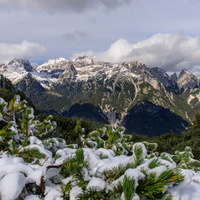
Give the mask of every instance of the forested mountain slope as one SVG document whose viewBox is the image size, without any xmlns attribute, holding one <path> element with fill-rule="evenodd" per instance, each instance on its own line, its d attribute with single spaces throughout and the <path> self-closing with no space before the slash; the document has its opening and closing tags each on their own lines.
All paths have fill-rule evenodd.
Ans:
<svg viewBox="0 0 200 200">
<path fill-rule="evenodd" d="M 200 97 L 199 78 L 183 69 L 178 77 L 176 74 L 169 76 L 164 70 L 157 67 L 153 68 L 149 68 L 145 65 L 138 62 L 111 63 L 97 62 L 91 58 L 87 57 L 80 57 L 74 60 L 69 61 L 63 58 L 57 58 L 50 60 L 34 69 L 28 60 L 15 59 L 8 63 L 0 66 L 0 73 L 11 80 L 15 87 L 21 89 L 33 102 L 41 112 L 62 114 L 63 116 L 77 117 L 98 122 L 100 125 L 112 123 L 116 128 L 120 125 L 125 126 L 130 133 L 137 133 L 149 136 L 158 135 L 167 132 L 182 132 L 191 121 L 194 115 L 200 111 Z M 146 126 L 140 126 L 142 119 Z M 137 119 L 141 119 L 139 123 Z M 158 130 L 161 130 L 159 134 Z"/>
</svg>

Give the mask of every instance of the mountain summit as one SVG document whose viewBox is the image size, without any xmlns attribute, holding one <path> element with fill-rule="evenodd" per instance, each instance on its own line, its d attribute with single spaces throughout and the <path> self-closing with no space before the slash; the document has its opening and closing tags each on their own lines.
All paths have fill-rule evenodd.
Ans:
<svg viewBox="0 0 200 200">
<path fill-rule="evenodd" d="M 34 69 L 28 61 L 15 59 L 8 63 L 0 66 L 0 73 L 11 80 L 15 86 L 25 92 L 28 96 L 42 112 L 55 113 L 92 120 L 100 124 L 111 123 L 116 127 L 120 125 L 125 126 L 130 133 L 137 133 L 151 136 L 167 132 L 179 132 L 183 131 L 192 118 L 194 114 L 200 111 L 200 97 L 199 78 L 184 69 L 177 78 L 176 74 L 169 76 L 166 71 L 157 67 L 153 68 L 149 68 L 144 64 L 137 62 L 110 63 L 106 62 L 95 62 L 93 58 L 85 57 L 80 57 L 71 61 L 62 58 L 58 58 L 52 59 Z M 159 127 L 166 127 L 161 129 L 161 133 L 158 133 Z M 156 120 L 157 129 L 153 128 Z"/>
<path fill-rule="evenodd" d="M 196 77 L 196 76 L 184 69 L 184 70 L 181 71 L 177 81 L 177 83 L 180 89 L 181 88 L 187 89 L 189 88 L 194 89 L 192 88 L 199 87 L 200 81 L 200 79 Z"/>
</svg>

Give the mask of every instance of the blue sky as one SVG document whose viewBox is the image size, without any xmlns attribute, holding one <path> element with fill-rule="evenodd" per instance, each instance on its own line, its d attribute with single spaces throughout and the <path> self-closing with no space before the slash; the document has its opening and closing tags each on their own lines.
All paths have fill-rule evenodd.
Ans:
<svg viewBox="0 0 200 200">
<path fill-rule="evenodd" d="M 161 67 L 170 72 L 179 71 L 184 68 L 199 75 L 200 57 L 200 28 L 199 24 L 200 18 L 200 0 L 98 0 L 20 0 L 0 0 L 0 63 L 7 62 L 13 58 L 25 58 L 33 62 L 39 63 L 55 57 L 63 57 L 69 59 L 79 55 L 86 55 L 95 56 L 99 60 L 115 62 L 138 60 L 150 67 Z"/>
</svg>

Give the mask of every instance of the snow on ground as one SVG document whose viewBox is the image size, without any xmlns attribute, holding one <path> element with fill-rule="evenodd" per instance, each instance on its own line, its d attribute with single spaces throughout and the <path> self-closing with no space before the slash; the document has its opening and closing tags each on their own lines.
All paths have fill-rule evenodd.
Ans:
<svg viewBox="0 0 200 200">
<path fill-rule="evenodd" d="M 61 200 L 63 194 L 61 184 L 52 183 L 51 179 L 59 174 L 60 169 L 50 169 L 46 171 L 47 163 L 44 166 L 28 164 L 24 162 L 22 158 L 9 156 L 4 152 L 0 157 L 0 193 L 3 199 L 4 200 L 14 200 L 19 196 L 26 184 L 33 183 L 39 186 L 41 182 L 41 177 L 44 176 L 46 180 L 45 183 L 45 195 L 44 200 Z M 106 170 L 111 170 L 120 165 L 125 165 L 134 161 L 135 157 L 122 155 L 117 157 L 112 150 L 102 148 L 95 150 L 88 148 L 84 148 L 84 156 L 90 167 L 90 171 L 87 177 L 89 181 L 86 189 L 96 189 L 97 192 L 103 190 L 107 187 L 109 191 L 112 187 L 104 180 L 96 176 Z M 173 195 L 173 200 L 199 200 L 200 194 L 200 174 L 191 170 L 181 169 L 182 173 L 185 177 L 185 180 L 177 186 L 168 188 L 169 192 Z M 147 173 L 155 172 L 159 175 L 169 167 L 173 169 L 175 167 L 173 163 L 167 161 L 163 161 L 163 165 L 150 170 L 148 166 L 152 159 L 145 159 L 144 163 L 140 166 L 134 169 L 128 169 L 123 176 L 113 182 L 113 185 L 117 185 L 121 180 L 122 182 L 125 175 L 136 180 L 136 188 L 138 185 L 138 181 L 144 178 L 144 174 L 141 172 L 141 168 L 147 169 Z M 56 162 L 56 164 L 60 164 L 67 158 L 73 157 L 77 149 L 63 148 L 65 149 L 59 149 L 56 154 L 61 156 Z M 37 144 L 42 150 L 41 151 L 49 156 L 51 162 L 53 165 L 53 157 L 36 138 L 32 137 L 31 140 L 30 148 Z M 82 189 L 78 186 L 74 186 L 70 193 L 70 200 L 76 200 L 77 195 L 81 193 Z M 40 196 L 29 194 L 24 200 L 42 199 Z M 61 177 L 61 181 L 65 184 L 72 180 L 72 177 Z M 134 146 L 141 146 L 145 148 L 142 143 L 138 143 Z M 109 156 L 105 159 L 101 159 L 100 155 Z M 133 197 L 139 200 L 139 196 L 137 194 Z M 144 148 L 143 157 L 147 156 Z M 123 200 L 123 193 L 122 198 Z"/>
</svg>

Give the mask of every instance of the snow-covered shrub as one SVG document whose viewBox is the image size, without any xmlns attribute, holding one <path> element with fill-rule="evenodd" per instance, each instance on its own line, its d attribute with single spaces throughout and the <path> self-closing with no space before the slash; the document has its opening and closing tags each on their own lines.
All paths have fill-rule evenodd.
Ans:
<svg viewBox="0 0 200 200">
<path fill-rule="evenodd" d="M 142 198 L 153 199 L 159 199 L 169 196 L 170 188 L 177 185 L 184 180 L 184 176 L 182 175 L 180 170 L 176 168 L 176 164 L 162 159 L 159 157 L 150 159 L 146 159 L 147 151 L 143 143 L 136 143 L 133 147 L 133 156 L 128 156 L 124 155 L 116 156 L 114 153 L 110 155 L 110 150 L 106 149 L 102 149 L 103 153 L 109 155 L 109 158 L 104 159 L 99 156 L 99 150 L 96 150 L 88 148 L 78 149 L 73 156 L 66 161 L 64 165 L 63 172 L 67 177 L 67 181 L 64 181 L 65 187 L 65 193 L 66 199 L 103 199 L 127 199 L 138 199 Z M 74 194 L 74 190 L 80 191 Z"/>
<path fill-rule="evenodd" d="M 172 157 L 179 167 L 185 169 L 191 169 L 195 171 L 200 171 L 200 161 L 193 159 L 192 149 L 189 147 L 185 147 L 185 148 L 184 152 L 182 152 L 176 151 L 174 156 Z"/>
<path fill-rule="evenodd" d="M 0 99 L 0 119 L 5 125 L 0 131 L 0 141 L 1 145 L 0 160 L 0 197 L 4 200 L 14 200 L 18 198 L 29 200 L 59 200 L 63 199 L 68 200 L 74 200 L 78 199 L 87 200 L 146 200 L 150 199 L 165 200 L 198 200 L 200 195 L 200 186 L 199 161 L 192 158 L 192 150 L 187 146 L 184 152 L 176 152 L 175 156 L 167 153 L 161 153 L 160 155 L 156 152 L 157 144 L 145 142 L 141 143 L 132 143 L 130 135 L 125 135 L 123 126 L 116 130 L 109 126 L 91 132 L 88 137 L 84 137 L 84 132 L 78 121 L 75 131 L 79 135 L 80 143 L 76 144 L 67 145 L 63 139 L 56 138 L 42 139 L 43 135 L 53 131 L 56 126 L 51 120 L 51 116 L 42 122 L 34 120 L 34 114 L 33 109 L 27 107 L 25 102 L 20 102 L 20 98 L 17 95 L 14 100 L 9 105 L 2 99 Z"/>
<path fill-rule="evenodd" d="M 1 97 L 0 100 L 0 116 L 1 114 L 0 120 L 6 124 L 0 131 L 1 143 L 2 141 L 1 149 L 5 151 L 8 151 L 16 153 L 17 148 L 19 148 L 21 144 L 23 147 L 29 145 L 30 143 L 30 136 L 36 136 L 42 138 L 42 136 L 52 131 L 56 128 L 56 123 L 51 121 L 52 117 L 51 115 L 46 119 L 43 120 L 43 122 L 37 121 L 39 120 L 34 120 L 34 112 L 33 108 L 27 107 L 27 103 L 25 100 L 21 102 L 20 100 L 20 96 L 19 95 L 15 95 L 14 99 L 9 103 L 9 107 L 7 102 L 5 102 Z"/>
<path fill-rule="evenodd" d="M 128 154 L 132 152 L 131 147 L 132 149 L 133 144 L 134 143 L 130 141 L 131 139 L 131 135 L 125 135 L 124 132 L 125 131 L 124 127 L 120 127 L 116 130 L 115 131 L 111 125 L 107 125 L 107 126 L 96 130 L 90 133 L 89 132 L 88 138 L 83 141 L 85 147 L 94 148 L 94 149 L 103 148 L 110 149 L 114 151 L 117 155 L 124 154 Z"/>
</svg>

